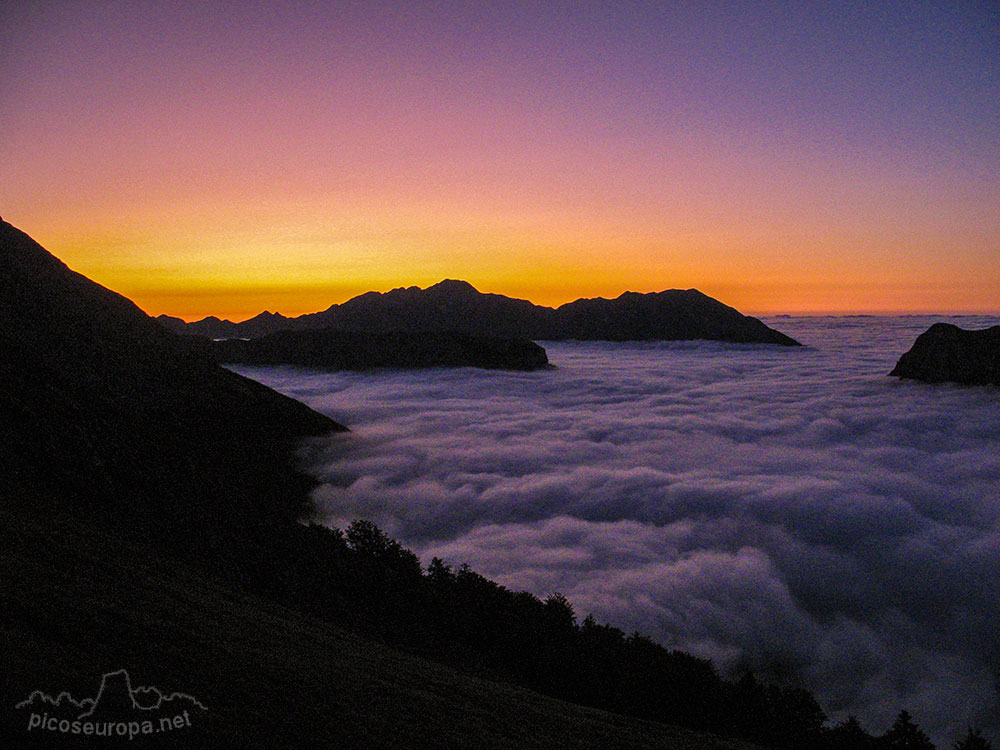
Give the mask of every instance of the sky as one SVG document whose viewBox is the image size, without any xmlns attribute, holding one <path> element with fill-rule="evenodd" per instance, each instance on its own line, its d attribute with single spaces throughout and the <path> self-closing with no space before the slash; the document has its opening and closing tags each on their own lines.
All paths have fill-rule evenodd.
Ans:
<svg viewBox="0 0 1000 750">
<path fill-rule="evenodd" d="M 74 2 L 21 1 L 0 9 L 0 213 L 75 269 L 135 300 L 146 312 L 195 319 L 212 314 L 239 320 L 267 309 L 293 315 L 322 309 L 363 292 L 461 278 L 481 289 L 554 305 L 582 297 L 694 287 L 746 312 L 987 312 L 1000 310 L 1000 9 L 995 2 L 684 3 Z"/>
</svg>

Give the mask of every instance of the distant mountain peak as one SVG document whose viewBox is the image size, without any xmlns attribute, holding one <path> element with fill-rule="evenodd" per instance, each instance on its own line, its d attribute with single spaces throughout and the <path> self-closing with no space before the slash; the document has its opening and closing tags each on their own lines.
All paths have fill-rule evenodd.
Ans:
<svg viewBox="0 0 1000 750">
<path fill-rule="evenodd" d="M 285 316 L 280 313 L 269 311 L 264 311 L 248 320 L 255 321 L 287 320 L 286 316 Z"/>
<path fill-rule="evenodd" d="M 653 293 L 625 292 L 615 299 L 598 298 L 577 300 L 555 309 L 499 294 L 481 293 L 469 281 L 445 279 L 426 288 L 399 287 L 383 293 L 368 292 L 319 312 L 293 318 L 260 315 L 241 324 L 217 325 L 191 324 L 185 332 L 221 338 L 251 338 L 282 330 L 314 330 L 326 328 L 354 332 L 457 332 L 475 335 L 538 340 L 578 339 L 587 340 L 680 340 L 703 339 L 743 343 L 767 343 L 794 346 L 799 343 L 695 289 L 680 290 L 672 289 Z"/>
<path fill-rule="evenodd" d="M 440 292 L 446 292 L 450 294 L 481 294 L 472 284 L 463 280 L 445 279 L 427 288 L 422 291 L 429 292 L 435 291 Z"/>
</svg>

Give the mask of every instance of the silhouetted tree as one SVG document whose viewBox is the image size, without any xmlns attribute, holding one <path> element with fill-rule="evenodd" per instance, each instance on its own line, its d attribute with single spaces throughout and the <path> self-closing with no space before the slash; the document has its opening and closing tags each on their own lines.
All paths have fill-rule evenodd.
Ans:
<svg viewBox="0 0 1000 750">
<path fill-rule="evenodd" d="M 727 703 L 730 733 L 754 741 L 764 743 L 768 741 L 773 723 L 766 688 L 760 684 L 752 673 L 746 671 L 737 682 L 729 686 Z"/>
<path fill-rule="evenodd" d="M 962 740 L 956 741 L 953 745 L 953 750 L 992 750 L 992 746 L 990 742 L 983 737 L 979 729 L 974 729 L 970 727 L 966 735 Z"/>
<path fill-rule="evenodd" d="M 873 750 L 875 746 L 875 738 L 864 730 L 853 714 L 827 731 L 827 746 L 834 750 Z"/>
<path fill-rule="evenodd" d="M 448 585 L 454 581 L 454 575 L 450 566 L 437 557 L 434 557 L 428 566 L 427 571 L 427 575 L 430 582 L 435 585 L 442 586 Z"/>
<path fill-rule="evenodd" d="M 419 560 L 415 554 L 401 546 L 399 542 L 389 537 L 372 522 L 364 520 L 356 520 L 348 528 L 346 535 L 347 543 L 351 549 L 361 556 L 377 561 L 393 572 L 414 581 L 419 579 L 422 574 Z"/>
<path fill-rule="evenodd" d="M 544 602 L 547 619 L 554 626 L 565 630 L 574 628 L 576 623 L 575 613 L 571 603 L 563 594 L 557 592 L 550 595 Z"/>
<path fill-rule="evenodd" d="M 512 591 L 481 575 L 465 564 L 455 568 L 435 557 L 424 572 L 417 557 L 368 521 L 355 521 L 344 532 L 316 525 L 293 525 L 272 529 L 267 536 L 248 538 L 231 572 L 245 586 L 284 605 L 341 623 L 369 637 L 425 655 L 486 678 L 513 682 L 559 698 L 646 719 L 745 738 L 767 747 L 827 750 L 929 750 L 933 747 L 905 712 L 876 744 L 853 719 L 824 731 L 825 716 L 812 695 L 803 689 L 762 684 L 749 672 L 736 682 L 721 679 L 710 661 L 668 649 L 635 631 L 631 636 L 590 616 L 578 623 L 571 601 L 557 592 L 542 600 L 527 591 Z M 956 750 L 991 750 L 978 733 L 971 733 Z"/>
<path fill-rule="evenodd" d="M 920 729 L 906 710 L 902 710 L 888 732 L 879 739 L 878 748 L 886 750 L 934 750 L 935 747 L 927 735 Z"/>
<path fill-rule="evenodd" d="M 772 686 L 768 690 L 769 710 L 774 722 L 768 740 L 776 746 L 790 748 L 815 747 L 820 743 L 826 716 L 813 696 L 806 690 L 794 687 L 780 688 Z"/>
</svg>

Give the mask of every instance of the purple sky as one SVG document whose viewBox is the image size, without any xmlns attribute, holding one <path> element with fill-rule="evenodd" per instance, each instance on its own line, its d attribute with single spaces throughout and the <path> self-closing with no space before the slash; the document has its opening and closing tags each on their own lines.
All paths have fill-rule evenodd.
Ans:
<svg viewBox="0 0 1000 750">
<path fill-rule="evenodd" d="M 363 291 L 462 276 L 480 288 L 551 304 L 581 297 L 694 286 L 749 311 L 836 310 L 999 310 L 1000 291 L 1000 14 L 995 3 L 425 3 L 21 3 L 0 10 L 0 212 L 76 268 L 135 299 L 151 313 L 246 315 L 271 307 L 290 314 L 319 309 Z"/>
</svg>

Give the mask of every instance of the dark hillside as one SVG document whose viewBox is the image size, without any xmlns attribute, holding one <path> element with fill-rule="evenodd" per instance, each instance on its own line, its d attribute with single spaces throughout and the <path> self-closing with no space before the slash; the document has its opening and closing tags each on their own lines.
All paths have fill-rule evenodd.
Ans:
<svg viewBox="0 0 1000 750">
<path fill-rule="evenodd" d="M 212 524 L 225 517 L 234 523 L 252 524 L 277 516 L 290 519 L 305 511 L 311 480 L 291 467 L 296 444 L 302 437 L 346 429 L 330 419 L 255 382 L 225 370 L 145 314 L 129 300 L 72 271 L 18 229 L 0 221 L 0 444 L 0 488 L 6 498 L 25 503 L 66 502 L 88 513 L 134 516 L 136 521 L 155 515 L 176 525 Z"/>
<path fill-rule="evenodd" d="M 382 368 L 403 369 L 453 367 L 470 367 L 527 371 L 547 368 L 549 364 L 546 352 L 542 347 L 529 340 L 477 336 L 452 332 L 350 332 L 331 329 L 300 331 L 280 331 L 252 339 L 228 339 L 206 343 L 206 349 L 218 362 L 258 365 L 286 364 L 328 370 L 365 370 Z"/>
<path fill-rule="evenodd" d="M 180 706 L 204 701 L 188 744 L 167 734 L 127 746 L 270 747 L 639 747 L 687 748 L 746 747 L 667 726 L 678 725 L 779 748 L 843 748 L 872 740 L 862 731 L 824 729 L 824 713 L 810 694 L 794 685 L 763 685 L 748 674 L 735 682 L 718 675 L 711 663 L 586 618 L 580 623 L 566 598 L 509 590 L 463 566 L 455 569 L 435 559 L 424 571 L 417 557 L 365 520 L 343 531 L 299 523 L 312 481 L 294 468 L 295 446 L 302 438 L 345 428 L 288 398 L 218 367 L 198 344 L 168 332 L 125 299 L 72 272 L 14 227 L 0 223 L 0 381 L 0 628 L 4 721 L 0 747 L 57 746 L 51 734 L 26 734 L 25 713 L 68 713 L 73 704 L 54 704 L 35 690 L 92 698 L 100 717 L 142 711 L 157 694 L 149 685 L 183 693 Z M 919 736 L 901 713 L 898 735 Z"/>
<path fill-rule="evenodd" d="M 168 748 L 285 748 L 495 750 L 754 750 L 751 745 L 565 703 L 519 687 L 482 680 L 359 637 L 336 626 L 240 590 L 222 578 L 87 523 L 71 519 L 33 518 L 1 512 L 0 579 L 6 582 L 0 589 L 0 657 L 4 666 L 0 684 L 0 746 L 13 750 L 91 747 Z M 134 683 L 191 694 L 208 708 L 193 714 L 190 726 L 157 737 L 113 740 L 25 731 L 31 710 L 13 708 L 35 690 L 93 697 L 103 673 L 126 669 Z"/>
</svg>

